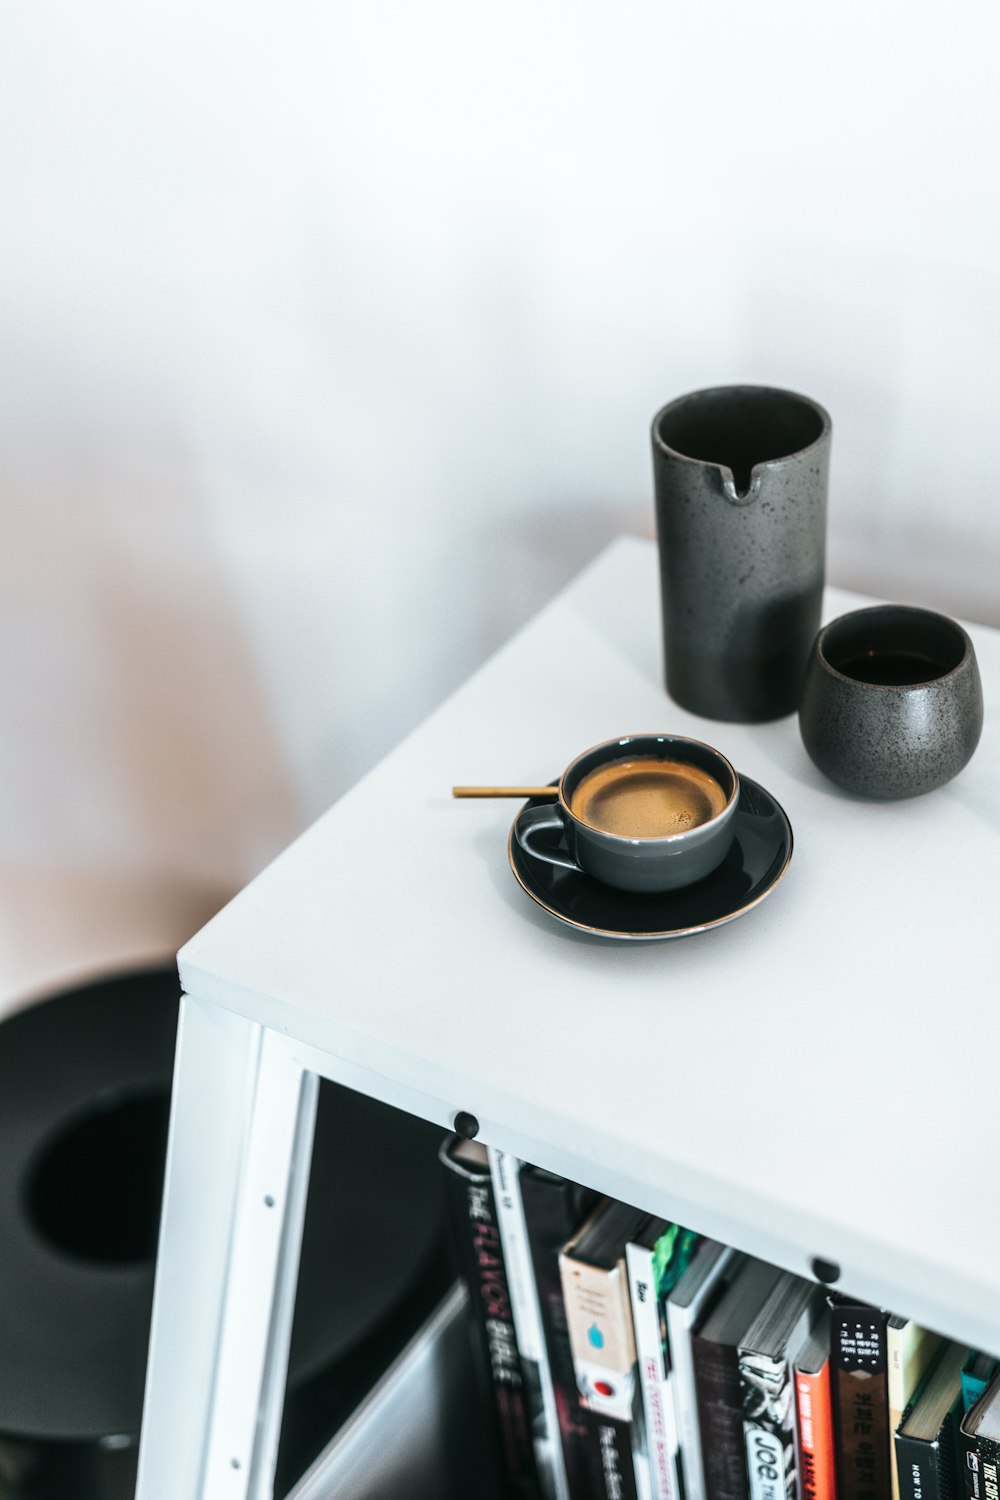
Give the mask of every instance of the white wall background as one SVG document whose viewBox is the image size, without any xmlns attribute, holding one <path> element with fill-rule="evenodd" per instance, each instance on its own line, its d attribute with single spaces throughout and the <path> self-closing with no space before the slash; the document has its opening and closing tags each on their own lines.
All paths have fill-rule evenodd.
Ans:
<svg viewBox="0 0 1000 1500">
<path fill-rule="evenodd" d="M 0 22 L 0 480 L 4 819 L 0 840 L 0 995 L 23 996 L 71 972 L 174 946 L 618 530 L 652 530 L 648 420 L 665 399 L 698 385 L 749 379 L 788 385 L 821 399 L 835 419 L 829 574 L 837 581 L 1000 623 L 1000 523 L 994 453 L 1000 338 L 997 28 L 982 1 L 806 4 L 792 0 L 602 3 L 284 3 L 11 0 Z"/>
</svg>

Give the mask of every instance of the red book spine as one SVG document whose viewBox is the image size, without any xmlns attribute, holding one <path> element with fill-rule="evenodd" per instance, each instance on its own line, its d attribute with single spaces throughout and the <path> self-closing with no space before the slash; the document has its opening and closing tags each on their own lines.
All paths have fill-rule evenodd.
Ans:
<svg viewBox="0 0 1000 1500">
<path fill-rule="evenodd" d="M 836 1500 L 835 1450 L 830 1385 L 830 1361 L 826 1360 L 818 1373 L 796 1372 L 796 1402 L 798 1421 L 798 1453 L 802 1500 Z"/>
</svg>

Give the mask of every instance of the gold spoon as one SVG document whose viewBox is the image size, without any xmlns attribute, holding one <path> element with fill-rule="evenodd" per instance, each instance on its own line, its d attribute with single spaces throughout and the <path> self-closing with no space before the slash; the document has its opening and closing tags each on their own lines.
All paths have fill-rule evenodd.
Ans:
<svg viewBox="0 0 1000 1500">
<path fill-rule="evenodd" d="M 526 799 L 531 798 L 555 798 L 558 794 L 558 786 L 453 786 L 452 795 L 457 798 L 501 798 L 505 797 Z"/>
</svg>

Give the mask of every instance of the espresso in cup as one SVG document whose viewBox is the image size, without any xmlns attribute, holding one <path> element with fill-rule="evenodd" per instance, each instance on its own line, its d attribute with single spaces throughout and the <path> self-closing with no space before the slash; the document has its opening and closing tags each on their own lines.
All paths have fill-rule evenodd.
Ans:
<svg viewBox="0 0 1000 1500">
<path fill-rule="evenodd" d="M 685 736 L 629 735 L 598 745 L 578 756 L 562 774 L 556 803 L 526 808 L 515 822 L 515 834 L 522 848 L 533 857 L 577 873 L 584 872 L 620 889 L 654 894 L 688 885 L 711 873 L 724 859 L 732 842 L 739 795 L 738 776 L 729 761 L 715 748 Z M 549 839 L 535 843 L 535 836 L 544 830 L 563 834 L 568 856 Z"/>
<path fill-rule="evenodd" d="M 646 757 L 612 761 L 586 774 L 570 797 L 570 809 L 579 820 L 600 831 L 627 838 L 662 838 L 684 833 L 707 822 L 722 813 L 728 800 L 726 789 L 710 774 L 698 766 L 677 760 Z"/>
</svg>

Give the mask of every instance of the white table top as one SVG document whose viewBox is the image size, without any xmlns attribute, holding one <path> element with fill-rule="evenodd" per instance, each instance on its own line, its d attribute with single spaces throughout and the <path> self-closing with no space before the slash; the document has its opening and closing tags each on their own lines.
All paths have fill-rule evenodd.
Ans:
<svg viewBox="0 0 1000 1500">
<path fill-rule="evenodd" d="M 971 765 L 945 789 L 909 802 L 864 804 L 838 792 L 808 761 L 794 717 L 758 727 L 708 723 L 676 707 L 662 690 L 656 553 L 652 544 L 625 537 L 609 550 L 181 950 L 181 975 L 186 990 L 286 1032 L 374 1080 L 370 1091 L 403 1103 L 414 1089 L 437 1101 L 441 1119 L 460 1108 L 477 1115 L 485 1139 L 805 1273 L 814 1254 L 842 1264 L 842 1286 L 951 1334 L 1000 1351 L 1000 1203 L 994 1176 L 1000 1159 L 997 870 L 1000 860 L 1000 632 L 971 626 L 986 689 L 986 730 Z M 507 864 L 506 835 L 516 804 L 452 801 L 451 784 L 548 781 L 583 747 L 617 733 L 670 730 L 708 739 L 780 799 L 795 829 L 795 855 L 786 877 L 765 902 L 731 925 L 674 942 L 629 945 L 592 938 L 552 922 L 516 885 Z M 828 590 L 825 618 L 869 600 Z"/>
</svg>

